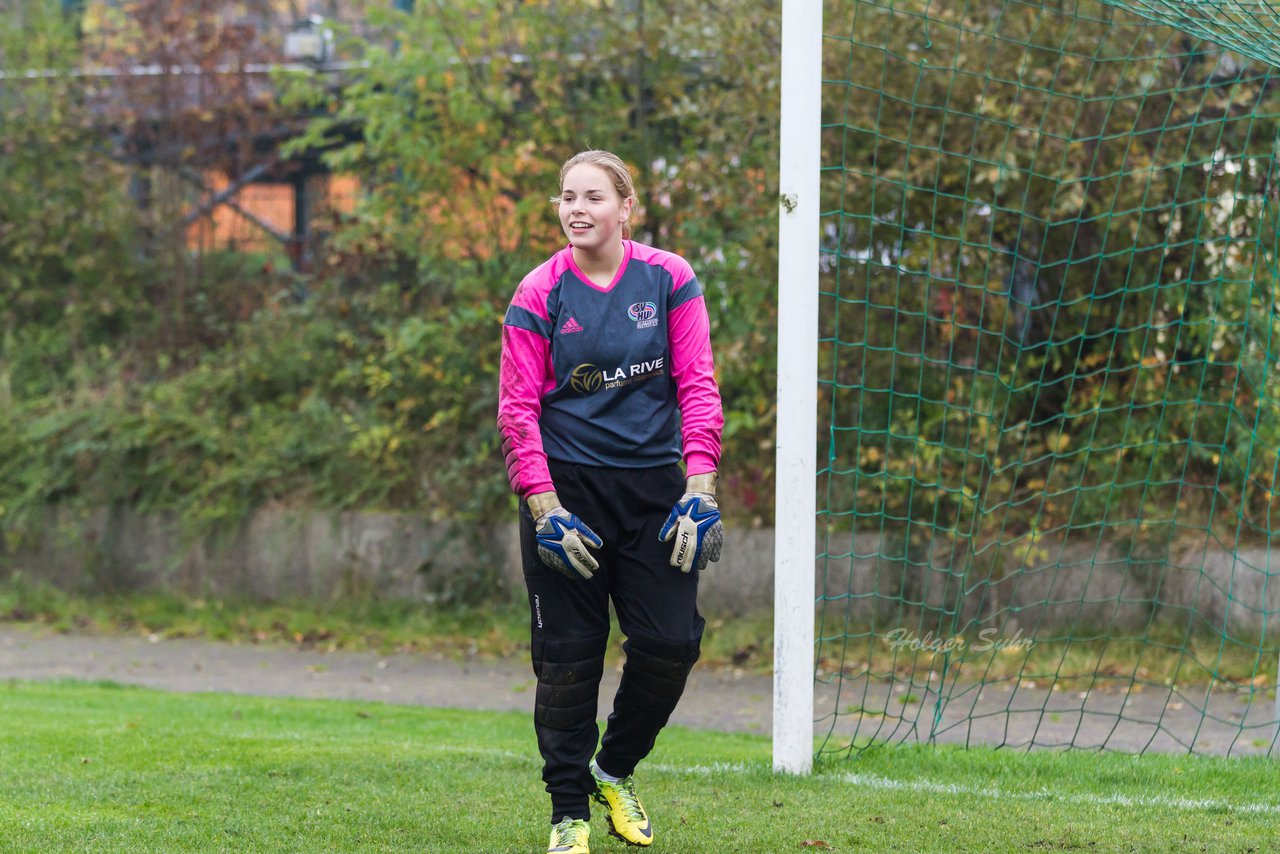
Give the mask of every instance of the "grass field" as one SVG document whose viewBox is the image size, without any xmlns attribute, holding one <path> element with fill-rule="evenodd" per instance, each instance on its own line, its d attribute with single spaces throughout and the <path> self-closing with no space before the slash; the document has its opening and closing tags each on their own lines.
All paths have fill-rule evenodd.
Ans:
<svg viewBox="0 0 1280 854">
<path fill-rule="evenodd" d="M 131 852 L 543 852 L 548 818 L 530 720 L 523 714 L 462 712 L 351 702 L 287 700 L 212 694 L 180 695 L 104 684 L 0 682 L 0 759 L 0 851 Z M 656 827 L 654 852 L 923 851 L 1279 851 L 1280 794 L 1274 763 L 1266 760 L 915 748 L 871 749 L 855 760 L 821 764 L 812 778 L 772 776 L 766 738 L 674 729 L 667 730 L 637 778 Z M 593 852 L 631 851 L 607 836 L 599 813 L 593 817 Z"/>
</svg>

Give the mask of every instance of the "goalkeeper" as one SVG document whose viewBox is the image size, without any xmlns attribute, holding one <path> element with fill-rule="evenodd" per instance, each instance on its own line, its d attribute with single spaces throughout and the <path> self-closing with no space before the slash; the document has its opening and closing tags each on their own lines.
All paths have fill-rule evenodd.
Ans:
<svg viewBox="0 0 1280 854">
<path fill-rule="evenodd" d="M 610 832 L 631 845 L 648 846 L 655 837 L 631 777 L 674 710 L 699 652 L 704 623 L 696 604 L 699 571 L 719 557 L 723 534 L 715 496 L 723 413 L 714 374 L 707 312 L 699 283 L 683 257 L 629 240 L 629 221 L 637 200 L 627 165 L 608 151 L 585 151 L 569 159 L 560 170 L 560 192 L 551 200 L 569 244 L 523 278 L 504 319 L 498 419 L 511 486 L 520 497 L 522 561 L 531 614 L 531 661 L 537 678 L 534 723 L 552 810 L 551 853 L 588 854 L 590 800 L 603 805 Z M 597 702 L 610 623 L 610 599 L 625 637 L 626 662 L 598 752 Z"/>
</svg>

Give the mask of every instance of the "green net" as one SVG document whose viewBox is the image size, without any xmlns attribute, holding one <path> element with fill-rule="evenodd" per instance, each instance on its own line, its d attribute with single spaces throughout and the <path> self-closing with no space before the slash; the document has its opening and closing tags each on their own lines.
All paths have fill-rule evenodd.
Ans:
<svg viewBox="0 0 1280 854">
<path fill-rule="evenodd" d="M 1271 557 L 1277 519 L 1278 390 L 1277 208 L 1280 113 L 1280 19 L 1265 3 L 939 2 L 827 2 L 824 26 L 819 375 L 819 579 L 816 709 L 822 754 L 850 753 L 877 742 L 920 741 L 1245 754 L 1275 751 L 1280 562 Z"/>
</svg>

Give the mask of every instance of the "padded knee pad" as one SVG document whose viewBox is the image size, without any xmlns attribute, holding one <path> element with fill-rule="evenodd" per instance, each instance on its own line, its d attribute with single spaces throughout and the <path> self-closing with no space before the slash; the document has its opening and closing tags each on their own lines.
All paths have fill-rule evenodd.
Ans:
<svg viewBox="0 0 1280 854">
<path fill-rule="evenodd" d="M 700 654 L 700 642 L 676 643 L 634 632 L 624 645 L 627 658 L 624 667 L 624 676 L 631 687 L 637 688 L 661 702 L 674 705 L 682 695 L 688 675 Z"/>
<path fill-rule="evenodd" d="M 538 680 L 535 701 L 534 719 L 536 723 L 556 729 L 571 729 L 596 720 L 599 684 L 602 676 L 607 634 L 584 639 L 562 640 L 534 639 L 532 650 L 533 669 Z"/>
</svg>

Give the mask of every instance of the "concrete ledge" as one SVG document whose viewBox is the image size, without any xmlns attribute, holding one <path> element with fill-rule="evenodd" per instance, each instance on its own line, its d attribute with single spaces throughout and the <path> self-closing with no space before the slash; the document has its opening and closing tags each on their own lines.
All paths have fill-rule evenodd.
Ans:
<svg viewBox="0 0 1280 854">
<path fill-rule="evenodd" d="M 941 540 L 905 547 L 898 532 L 826 533 L 818 542 L 826 557 L 815 562 L 815 593 L 825 598 L 824 611 L 831 619 L 863 626 L 996 626 L 1011 632 L 1083 626 L 1139 629 L 1157 620 L 1244 639 L 1274 626 L 1280 616 L 1280 561 L 1264 544 L 1232 551 L 1210 540 L 1143 549 L 1103 539 L 1093 530 L 1035 542 L 992 543 L 965 553 Z M 298 599 L 329 601 L 354 595 L 446 601 L 480 589 L 519 596 L 523 588 L 515 523 L 484 529 L 427 522 L 407 514 L 349 512 L 330 514 L 265 509 L 231 531 L 187 543 L 174 516 L 117 509 L 78 513 L 51 507 L 41 541 L 19 552 L 0 553 L 0 573 L 22 572 L 64 588 L 124 592 L 143 589 L 169 589 L 193 595 L 240 596 L 261 600 Z M 731 616 L 772 609 L 774 536 L 768 529 L 728 530 L 722 559 L 702 574 L 701 609 L 710 616 Z"/>
</svg>

